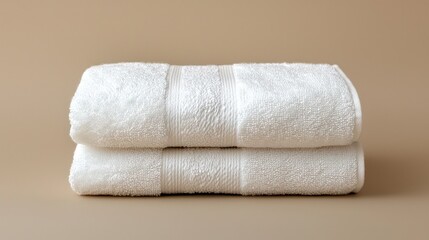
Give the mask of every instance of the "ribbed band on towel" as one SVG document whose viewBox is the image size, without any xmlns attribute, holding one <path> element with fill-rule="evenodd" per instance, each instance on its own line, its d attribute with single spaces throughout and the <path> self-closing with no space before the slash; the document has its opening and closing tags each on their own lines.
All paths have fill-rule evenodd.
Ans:
<svg viewBox="0 0 429 240">
<path fill-rule="evenodd" d="M 234 146 L 260 148 L 264 147 L 279 148 L 315 147 L 350 144 L 359 138 L 361 126 L 361 109 L 356 91 L 350 81 L 336 65 L 318 64 L 238 64 L 222 66 L 176 66 L 165 64 L 133 63 L 121 63 L 95 66 L 85 71 L 70 107 L 71 136 L 76 143 L 102 147 L 141 147 L 164 148 L 170 146 L 205 147 L 229 147 Z"/>
<path fill-rule="evenodd" d="M 167 76 L 168 87 L 166 103 L 167 133 L 167 146 L 236 146 L 236 123 L 235 80 L 232 66 L 184 66 L 170 66 Z"/>
<path fill-rule="evenodd" d="M 202 193 L 206 192 L 235 194 L 240 192 L 240 159 L 239 152 L 235 150 L 229 150 L 213 149 L 209 150 L 187 149 L 164 149 L 163 153 L 161 175 L 161 189 L 162 193 Z"/>
<path fill-rule="evenodd" d="M 114 195 L 153 196 L 172 193 L 222 193 L 252 195 L 295 194 L 311 195 L 330 194 L 345 194 L 359 191 L 363 184 L 364 176 L 364 163 L 362 149 L 357 143 L 349 146 L 311 149 L 221 149 L 217 148 L 177 149 L 111 149 L 90 147 L 82 145 L 77 145 L 69 179 L 73 190 L 81 195 Z"/>
</svg>

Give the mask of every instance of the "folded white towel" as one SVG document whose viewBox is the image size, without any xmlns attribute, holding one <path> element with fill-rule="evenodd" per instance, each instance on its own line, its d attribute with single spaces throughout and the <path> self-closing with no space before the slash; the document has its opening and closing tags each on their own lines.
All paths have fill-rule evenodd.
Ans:
<svg viewBox="0 0 429 240">
<path fill-rule="evenodd" d="M 279 148 L 302 147 L 315 147 L 350 144 L 358 139 L 361 127 L 361 113 L 358 96 L 352 84 L 336 65 L 316 64 L 241 64 L 222 66 L 171 66 L 167 64 L 127 63 L 94 66 L 85 71 L 70 108 L 71 136 L 76 143 L 104 147 L 151 147 L 162 148 L 170 146 L 217 147 L 237 146 L 242 147 L 266 147 Z"/>
<path fill-rule="evenodd" d="M 69 179 L 72 188 L 76 193 L 84 195 L 129 195 L 134 196 L 149 195 L 156 196 L 162 193 L 220 193 L 250 195 L 296 194 L 309 195 L 334 194 L 345 194 L 359 191 L 363 184 L 364 178 L 364 162 L 362 148 L 356 143 L 350 146 L 317 148 L 311 149 L 283 149 L 231 148 L 227 149 L 215 148 L 190 148 L 150 149 L 115 149 L 91 147 L 79 144 L 76 149 Z"/>
</svg>

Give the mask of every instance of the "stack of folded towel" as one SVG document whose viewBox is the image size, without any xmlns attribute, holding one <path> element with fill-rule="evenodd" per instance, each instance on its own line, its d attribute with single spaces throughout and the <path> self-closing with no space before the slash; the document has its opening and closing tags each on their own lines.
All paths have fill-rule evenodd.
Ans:
<svg viewBox="0 0 429 240">
<path fill-rule="evenodd" d="M 182 66 L 146 63 L 120 63 L 95 66 L 85 71 L 70 106 L 71 137 L 77 144 L 69 180 L 72 188 L 76 193 L 84 195 L 126 195 L 137 196 L 182 193 L 220 193 L 250 195 L 299 194 L 305 195 L 346 194 L 360 191 L 364 180 L 363 150 L 357 142 L 361 129 L 361 111 L 358 96 L 351 82 L 336 65 L 318 64 L 247 64 L 195 66 Z"/>
</svg>

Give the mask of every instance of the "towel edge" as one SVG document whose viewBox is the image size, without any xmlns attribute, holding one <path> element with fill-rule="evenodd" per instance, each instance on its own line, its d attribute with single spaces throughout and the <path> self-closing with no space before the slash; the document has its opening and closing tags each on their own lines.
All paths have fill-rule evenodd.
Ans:
<svg viewBox="0 0 429 240">
<path fill-rule="evenodd" d="M 364 184 L 365 178 L 365 169 L 364 152 L 362 147 L 360 143 L 358 143 L 360 142 L 356 143 L 357 151 L 357 174 L 358 181 L 356 185 L 356 188 L 351 192 L 355 193 L 358 193 L 362 188 Z"/>
<path fill-rule="evenodd" d="M 352 82 L 340 68 L 338 65 L 333 65 L 333 66 L 345 81 L 349 90 L 351 94 L 355 109 L 355 125 L 353 137 L 353 141 L 357 141 L 360 137 L 362 129 L 362 110 L 360 100 L 357 91 Z"/>
</svg>

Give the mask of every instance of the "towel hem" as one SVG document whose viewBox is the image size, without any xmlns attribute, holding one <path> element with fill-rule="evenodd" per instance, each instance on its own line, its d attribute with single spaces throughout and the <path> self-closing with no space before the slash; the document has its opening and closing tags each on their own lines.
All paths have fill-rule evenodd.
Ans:
<svg viewBox="0 0 429 240">
<path fill-rule="evenodd" d="M 362 188 L 364 184 L 365 176 L 365 170 L 364 155 L 363 148 L 362 148 L 360 143 L 356 143 L 357 149 L 357 172 L 358 170 L 357 175 L 358 181 L 356 187 L 352 192 L 354 193 L 358 193 Z"/>
<path fill-rule="evenodd" d="M 345 81 L 352 96 L 353 101 L 355 109 L 355 125 L 354 132 L 353 141 L 357 141 L 359 138 L 361 133 L 362 127 L 362 111 L 359 97 L 357 93 L 357 91 L 352 82 L 339 67 L 338 65 L 334 65 L 334 67 L 337 71 L 343 78 Z"/>
</svg>

